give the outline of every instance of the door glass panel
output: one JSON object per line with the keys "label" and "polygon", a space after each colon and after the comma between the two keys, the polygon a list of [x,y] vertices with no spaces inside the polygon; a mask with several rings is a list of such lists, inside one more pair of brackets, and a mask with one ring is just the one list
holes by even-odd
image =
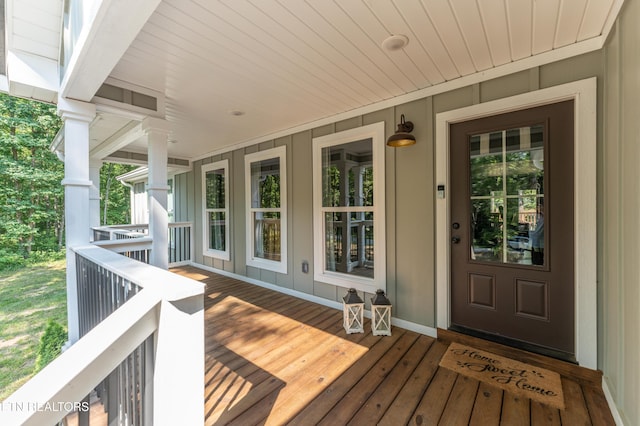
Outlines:
{"label": "door glass panel", "polygon": [[545,238],[543,226],[544,204],[544,127],[540,125],[530,126],[470,136],[470,177],[471,235],[472,239],[471,258],[477,261],[530,265],[544,265],[544,242]]}

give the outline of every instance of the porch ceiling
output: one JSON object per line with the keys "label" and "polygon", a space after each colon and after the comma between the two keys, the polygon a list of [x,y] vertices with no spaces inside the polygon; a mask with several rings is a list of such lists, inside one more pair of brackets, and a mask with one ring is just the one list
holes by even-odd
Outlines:
{"label": "porch ceiling", "polygon": [[[482,80],[601,48],[624,0],[224,0],[223,0],[163,0],[110,73],[109,83],[133,90],[137,88],[162,96],[165,117],[177,127],[168,151],[170,156],[193,159],[237,145],[260,141],[302,129],[307,124],[344,118],[361,113],[363,107],[375,108],[393,105],[442,89]],[[103,111],[99,122],[93,124],[92,140],[96,147],[128,126],[108,118],[110,113]],[[405,35],[409,41],[404,49],[389,51],[380,46],[389,35]],[[145,151],[144,143],[138,139],[129,146],[130,151]],[[186,131],[199,129],[196,137]]]}

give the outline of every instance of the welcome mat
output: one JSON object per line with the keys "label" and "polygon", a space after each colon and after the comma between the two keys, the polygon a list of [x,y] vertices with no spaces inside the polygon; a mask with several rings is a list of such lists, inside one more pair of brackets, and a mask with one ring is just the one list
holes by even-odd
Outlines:
{"label": "welcome mat", "polygon": [[498,387],[505,391],[509,392],[561,409],[565,408],[560,375],[547,369],[536,367],[485,351],[452,342],[438,365],[455,372]]}

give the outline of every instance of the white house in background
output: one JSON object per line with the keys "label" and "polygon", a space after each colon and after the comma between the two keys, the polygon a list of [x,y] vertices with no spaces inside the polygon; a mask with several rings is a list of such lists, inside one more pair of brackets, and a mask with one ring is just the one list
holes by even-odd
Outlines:
{"label": "white house in background", "polygon": [[[560,358],[603,372],[603,387],[617,422],[640,424],[640,261],[639,181],[640,133],[640,0],[469,1],[465,0],[246,1],[154,0],[6,0],[1,88],[10,94],[57,104],[65,125],[51,147],[64,156],[67,217],[69,319],[72,349],[84,343],[75,264],[85,255],[108,270],[114,259],[85,253],[98,219],[99,197],[94,186],[102,161],[144,164],[147,170],[121,179],[133,185],[133,218],[148,225],[151,264],[168,268],[168,177],[172,178],[173,221],[188,224],[193,243],[190,263],[334,306],[349,287],[370,295],[383,288],[393,304],[394,323],[435,337],[438,328],[452,329]],[[397,148],[384,144],[399,123],[411,121],[416,144]],[[159,339],[164,324],[174,331],[184,319],[176,312],[148,329]],[[154,415],[170,415],[170,407],[161,407],[163,386],[154,385]],[[201,342],[184,337],[195,366],[202,360]],[[165,374],[163,346],[158,344],[155,376]],[[186,297],[201,308],[201,291],[195,287]]]}

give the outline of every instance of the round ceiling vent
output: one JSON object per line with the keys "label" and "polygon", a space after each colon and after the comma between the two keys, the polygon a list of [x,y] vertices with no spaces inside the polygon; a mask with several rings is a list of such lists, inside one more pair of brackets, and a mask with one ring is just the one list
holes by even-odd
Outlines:
{"label": "round ceiling vent", "polygon": [[383,40],[382,45],[383,49],[390,51],[396,51],[404,48],[408,44],[409,40],[407,36],[403,35],[393,35]]}

